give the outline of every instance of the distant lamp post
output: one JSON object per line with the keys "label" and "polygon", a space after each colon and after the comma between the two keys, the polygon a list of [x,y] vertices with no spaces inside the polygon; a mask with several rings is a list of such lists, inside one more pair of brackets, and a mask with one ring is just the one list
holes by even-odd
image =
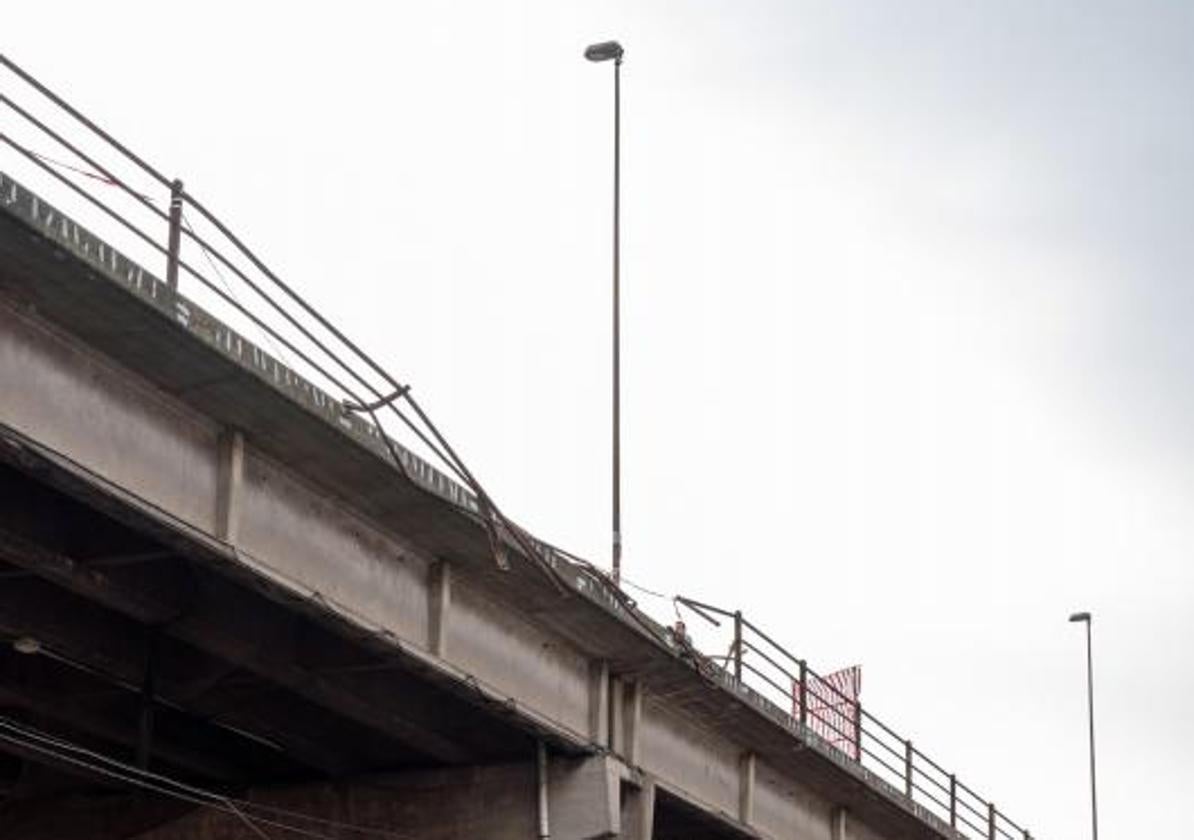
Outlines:
{"label": "distant lamp post", "polygon": [[1092,840],[1098,840],[1097,821],[1095,742],[1094,718],[1093,703],[1093,672],[1091,630],[1092,618],[1090,612],[1079,612],[1071,615],[1068,620],[1073,623],[1084,623],[1086,631],[1088,693],[1089,749],[1090,761],[1091,808],[1092,814]]}
{"label": "distant lamp post", "polygon": [[612,415],[613,438],[612,491],[612,576],[615,585],[620,585],[621,573],[622,538],[620,519],[620,276],[620,72],[624,51],[616,40],[589,45],[584,52],[584,58],[594,62],[614,61],[614,154],[613,177],[613,337],[612,363],[613,397]]}

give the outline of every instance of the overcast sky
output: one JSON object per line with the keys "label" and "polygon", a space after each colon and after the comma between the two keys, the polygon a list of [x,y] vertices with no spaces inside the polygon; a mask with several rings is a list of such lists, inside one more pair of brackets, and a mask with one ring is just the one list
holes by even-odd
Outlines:
{"label": "overcast sky", "polygon": [[[605,565],[609,551],[609,276],[612,68],[582,61],[584,44],[616,36],[624,45],[624,574],[638,585],[740,608],[822,671],[861,662],[864,703],[1043,840],[1089,837],[1083,635],[1065,619],[1076,608],[1094,612],[1101,819],[1106,838],[1180,834],[1194,790],[1194,562],[1194,284],[1194,49],[1194,4],[1153,0],[1129,2],[570,2],[266,3],[8,3],[1,23],[2,49],[207,201],[295,284],[410,384],[504,509],[541,536]],[[669,605],[643,593],[643,606],[666,618]],[[0,169],[23,172],[4,151]]]}

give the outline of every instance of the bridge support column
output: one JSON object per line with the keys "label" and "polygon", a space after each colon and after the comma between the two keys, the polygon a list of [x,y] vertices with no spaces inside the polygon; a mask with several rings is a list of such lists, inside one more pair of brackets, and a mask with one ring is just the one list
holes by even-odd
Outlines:
{"label": "bridge support column", "polygon": [[621,832],[620,837],[626,840],[652,840],[653,836],[655,801],[655,784],[647,779],[637,789],[625,783],[621,785]]}

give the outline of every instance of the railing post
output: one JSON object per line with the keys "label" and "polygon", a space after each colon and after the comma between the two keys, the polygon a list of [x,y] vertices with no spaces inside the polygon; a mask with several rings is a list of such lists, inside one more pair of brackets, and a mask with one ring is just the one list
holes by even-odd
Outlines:
{"label": "railing post", "polygon": [[808,672],[806,660],[801,659],[799,665],[799,688],[800,698],[799,719],[802,729],[807,727],[808,719]]}
{"label": "railing post", "polygon": [[169,221],[166,276],[167,284],[172,290],[176,290],[178,285],[178,274],[181,233],[183,184],[181,180],[176,179],[172,182],[169,209]]}
{"label": "railing post", "polygon": [[741,611],[735,611],[734,616],[734,674],[736,682],[740,685],[742,681],[742,615]]}
{"label": "railing post", "polygon": [[861,735],[862,737],[861,722],[862,715],[861,708],[861,703],[856,699],[854,703],[854,719],[853,724],[854,746],[854,759],[861,763]]}
{"label": "railing post", "polygon": [[988,805],[988,840],[996,840],[996,809],[992,801]]}
{"label": "railing post", "polygon": [[905,740],[905,766],[904,770],[905,782],[905,794],[909,799],[913,798],[913,758],[914,752],[911,740]]}
{"label": "railing post", "polygon": [[957,780],[955,774],[950,774],[949,803],[949,820],[951,828],[956,829],[957,821]]}

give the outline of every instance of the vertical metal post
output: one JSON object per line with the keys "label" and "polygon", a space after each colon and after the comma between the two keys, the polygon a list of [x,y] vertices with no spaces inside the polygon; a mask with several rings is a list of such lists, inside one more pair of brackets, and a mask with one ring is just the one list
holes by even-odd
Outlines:
{"label": "vertical metal post", "polygon": [[802,727],[806,727],[808,720],[808,671],[806,661],[802,659],[799,664],[799,674],[800,698],[799,719]]}
{"label": "vertical metal post", "polygon": [[177,290],[181,233],[183,184],[181,180],[175,179],[171,185],[171,194],[169,208],[169,223],[167,253],[167,268],[166,275],[167,285],[173,290]]}
{"label": "vertical metal post", "polygon": [[1098,840],[1095,751],[1094,711],[1093,706],[1093,663],[1091,630],[1092,620],[1088,617],[1086,621],[1087,660],[1088,668],[1088,711],[1091,796],[1092,826],[1092,840]]}
{"label": "vertical metal post", "polygon": [[741,611],[735,611],[734,616],[734,640],[733,644],[734,656],[734,674],[736,682],[741,684],[742,678],[742,616]]}
{"label": "vertical metal post", "polygon": [[905,782],[905,794],[910,800],[913,796],[913,760],[914,752],[911,740],[905,740],[905,766],[904,770]]}
{"label": "vertical metal post", "polygon": [[949,799],[949,819],[950,827],[956,829],[957,821],[957,782],[956,775],[950,774]]}
{"label": "vertical metal post", "polygon": [[862,715],[860,702],[855,699],[854,708],[854,719],[853,724],[854,744],[854,760],[861,762],[861,738],[862,734],[861,721]]}
{"label": "vertical metal post", "polygon": [[992,801],[988,805],[988,840],[997,840],[996,823],[996,809]]}
{"label": "vertical metal post", "polygon": [[620,70],[622,59],[620,53],[615,60],[614,112],[614,195],[613,218],[613,393],[613,419],[612,556],[612,575],[615,586],[620,585],[621,573],[622,539],[620,520]]}
{"label": "vertical metal post", "polygon": [[1097,840],[1098,836],[1095,758],[1095,737],[1093,695],[1092,617],[1088,610],[1070,615],[1069,622],[1085,624],[1087,661],[1089,748],[1091,799],[1092,840]]}

